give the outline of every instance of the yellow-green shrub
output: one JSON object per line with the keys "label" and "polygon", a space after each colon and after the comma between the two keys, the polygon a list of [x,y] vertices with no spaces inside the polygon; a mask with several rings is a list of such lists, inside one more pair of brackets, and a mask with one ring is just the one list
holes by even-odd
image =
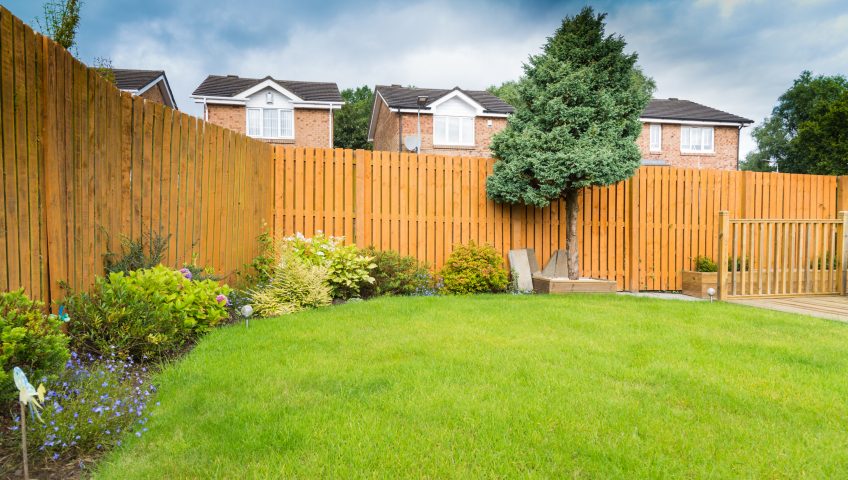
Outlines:
{"label": "yellow-green shrub", "polygon": [[457,247],[448,258],[440,273],[443,282],[442,293],[455,294],[494,293],[506,291],[508,284],[508,273],[504,267],[501,255],[492,247],[488,245],[481,245],[471,242],[470,244]]}
{"label": "yellow-green shrub", "polygon": [[280,254],[278,263],[268,283],[251,292],[253,309],[260,316],[269,317],[292,313],[309,308],[324,306],[330,304],[332,300],[330,287],[327,281],[328,273],[325,267],[317,265],[310,265],[292,252],[283,250]]}

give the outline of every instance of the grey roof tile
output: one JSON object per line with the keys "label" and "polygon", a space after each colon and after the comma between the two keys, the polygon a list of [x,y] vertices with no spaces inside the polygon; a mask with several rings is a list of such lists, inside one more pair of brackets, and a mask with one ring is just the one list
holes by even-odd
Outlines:
{"label": "grey roof tile", "polygon": [[194,91],[193,96],[228,97],[232,97],[268,79],[272,80],[299,97],[305,101],[332,102],[339,103],[343,101],[336,83],[326,82],[313,82],[282,80],[275,79],[269,76],[261,79],[239,77],[234,75],[221,76],[217,75],[209,75]]}
{"label": "grey roof tile", "polygon": [[753,123],[752,120],[706,106],[691,101],[673,98],[669,99],[652,99],[642,114],[642,118],[648,118],[663,119],[685,121],[705,121],[741,123],[746,124]]}
{"label": "grey roof tile", "polygon": [[[458,87],[451,89],[436,89],[377,85],[376,90],[385,100],[390,108],[407,108],[414,109],[418,108],[417,102],[418,96],[428,96],[427,105],[429,105],[440,98],[455,90],[459,90],[481,105],[486,113],[509,114],[515,111],[513,107],[488,91],[463,90]],[[426,105],[424,109],[429,109]]]}
{"label": "grey roof tile", "polygon": [[149,70],[127,69],[112,69],[117,87],[122,90],[137,90],[147,85],[160,76],[164,75],[165,72],[161,70]]}

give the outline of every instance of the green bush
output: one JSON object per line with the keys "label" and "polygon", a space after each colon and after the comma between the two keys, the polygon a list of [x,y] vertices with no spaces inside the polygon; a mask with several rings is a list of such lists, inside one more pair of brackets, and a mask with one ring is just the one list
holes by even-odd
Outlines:
{"label": "green bush", "polygon": [[331,289],[332,298],[347,298],[358,296],[363,285],[375,282],[370,273],[376,266],[372,261],[371,257],[365,255],[354,245],[343,245],[343,237],[329,237],[320,233],[311,238],[307,238],[299,233],[294,236],[285,238],[280,246],[278,254],[290,252],[309,265],[324,267],[327,272],[327,281]]}
{"label": "green bush", "polygon": [[70,317],[69,330],[75,350],[103,355],[115,354],[121,357],[128,356],[139,360],[145,357],[152,359],[177,352],[187,343],[192,341],[229,317],[227,308],[229,288],[211,280],[191,281],[179,272],[160,265],[153,268],[132,271],[127,274],[120,272],[111,274],[106,278],[98,278],[92,293],[80,293],[70,296],[66,301]]}
{"label": "green bush", "polygon": [[501,255],[492,247],[488,245],[478,245],[472,242],[468,245],[460,246],[451,253],[440,273],[443,283],[442,292],[448,294],[460,294],[493,293],[505,291],[509,285],[508,274],[504,267]]}
{"label": "green bush", "polygon": [[136,240],[127,238],[123,238],[121,242],[121,256],[116,259],[117,254],[113,252],[107,252],[104,258],[105,264],[105,270],[107,274],[119,272],[127,273],[132,271],[141,269],[152,268],[160,264],[164,259],[170,237],[170,235],[164,236],[158,234],[154,235],[147,234]]}
{"label": "green bush", "polygon": [[251,292],[253,308],[257,315],[265,317],[276,316],[297,312],[309,308],[324,306],[330,304],[332,300],[330,287],[328,283],[328,273],[326,267],[309,264],[290,251],[282,251],[280,257],[279,263],[274,270],[274,274],[268,283]]}
{"label": "green bush", "polygon": [[11,371],[16,366],[27,372],[34,383],[43,376],[51,376],[60,372],[69,355],[68,348],[68,337],[61,332],[61,321],[53,315],[44,315],[44,303],[30,300],[22,290],[0,293],[0,358],[0,393],[5,394],[14,390]]}
{"label": "green bush", "polygon": [[375,281],[363,285],[360,291],[361,296],[365,298],[383,295],[408,295],[425,294],[431,290],[433,285],[432,277],[426,264],[419,263],[415,257],[401,255],[397,252],[392,250],[380,251],[370,247],[363,251],[364,255],[371,258],[376,267],[371,273]]}
{"label": "green bush", "polygon": [[718,265],[710,258],[706,256],[699,255],[694,258],[695,270],[697,272],[718,272]]}

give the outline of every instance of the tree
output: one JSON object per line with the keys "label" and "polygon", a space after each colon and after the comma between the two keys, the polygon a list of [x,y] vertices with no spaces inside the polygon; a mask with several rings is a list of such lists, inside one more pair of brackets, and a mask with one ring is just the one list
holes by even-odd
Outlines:
{"label": "tree", "polygon": [[521,98],[518,92],[518,85],[520,81],[515,81],[511,80],[502,83],[500,86],[493,85],[487,88],[486,90],[515,108],[521,102]]}
{"label": "tree", "polygon": [[757,144],[757,150],[748,154],[742,165],[742,169],[767,171],[776,169],[781,172],[798,173],[829,172],[818,167],[811,158],[811,144],[800,144],[797,140],[801,126],[805,124],[818,122],[823,114],[848,91],[848,80],[843,76],[813,76],[811,72],[804,71],[788,90],[780,96],[770,116],[765,119],[762,124],[753,129],[752,135]]}
{"label": "tree", "polygon": [[51,38],[66,49],[70,50],[75,43],[75,41],[80,19],[80,10],[82,6],[82,0],[52,0],[47,2],[43,6],[44,19],[36,19],[40,29],[45,35]]}
{"label": "tree", "polygon": [[637,55],[623,53],[626,44],[622,36],[605,35],[605,14],[596,14],[590,6],[573,17],[566,17],[554,35],[548,39],[541,54],[532,56],[524,67],[525,76],[517,85],[520,101],[506,128],[493,138],[492,150],[496,158],[493,174],[487,179],[487,195],[495,201],[544,207],[562,198],[566,203],[566,241],[569,279],[579,279],[579,268],[577,239],[578,193],[583,187],[608,185],[630,177],[640,163],[641,155],[635,141],[641,131],[640,115],[650,99],[655,84],[636,67]]}
{"label": "tree", "polygon": [[803,161],[803,165],[799,165],[806,173],[828,175],[848,175],[848,89],[838,99],[822,106],[815,118],[801,123],[798,128],[797,136],[793,140],[793,150],[804,152],[800,157]]}
{"label": "tree", "polygon": [[369,149],[373,148],[367,138],[373,101],[373,91],[367,86],[362,86],[355,89],[346,89],[341,92],[342,97],[346,103],[341,108],[334,116],[334,146],[339,148],[362,149]]}

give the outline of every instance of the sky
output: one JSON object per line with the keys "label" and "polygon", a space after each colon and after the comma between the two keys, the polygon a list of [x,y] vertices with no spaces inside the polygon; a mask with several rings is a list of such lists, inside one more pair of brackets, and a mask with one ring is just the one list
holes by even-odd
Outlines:
{"label": "sky", "polygon": [[[655,98],[684,98],[760,122],[769,114],[779,96],[805,68],[818,75],[848,74],[848,3],[843,0],[770,1],[766,0],[619,1],[578,2],[564,1],[488,1],[406,0],[402,2],[359,1],[185,0],[84,0],[75,55],[90,66],[96,57],[110,58],[115,68],[165,69],[180,109],[199,116],[203,109],[188,97],[208,74],[236,74],[240,76],[335,82],[343,89],[362,85],[397,84],[434,88],[480,89],[519,77],[527,57],[537,53],[565,16],[574,15],[587,4],[607,14],[607,33],[623,35],[629,51],[638,52],[640,68],[656,82]],[[4,7],[37,29],[35,18],[41,14],[41,0],[3,0]],[[743,130],[742,155],[755,148],[749,127]]]}

